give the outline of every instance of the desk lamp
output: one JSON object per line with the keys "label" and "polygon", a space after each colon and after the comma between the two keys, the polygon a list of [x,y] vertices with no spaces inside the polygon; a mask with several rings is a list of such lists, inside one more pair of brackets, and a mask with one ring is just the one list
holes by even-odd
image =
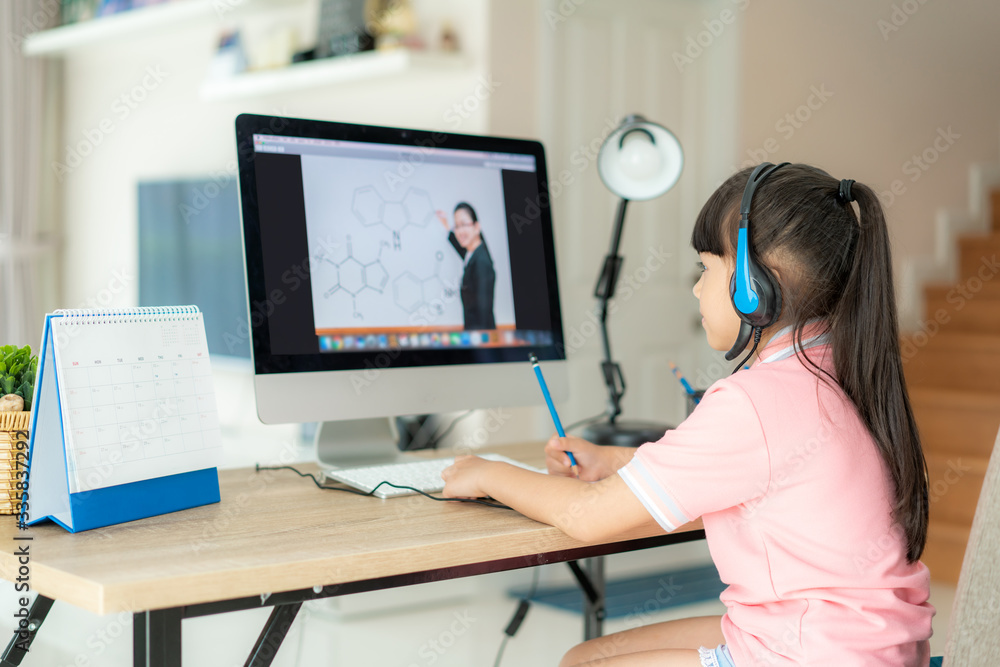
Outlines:
{"label": "desk lamp", "polygon": [[623,261],[619,251],[626,209],[629,202],[653,199],[665,193],[675,185],[682,171],[683,153],[678,140],[669,130],[635,113],[626,117],[615,131],[604,142],[598,155],[598,171],[605,186],[620,199],[612,233],[610,248],[598,278],[594,293],[600,304],[600,319],[604,358],[601,369],[608,392],[607,421],[591,425],[584,431],[584,438],[597,444],[627,446],[635,446],[660,439],[669,426],[648,422],[618,420],[626,387],[620,365],[612,360],[607,324],[609,300],[614,296]]}

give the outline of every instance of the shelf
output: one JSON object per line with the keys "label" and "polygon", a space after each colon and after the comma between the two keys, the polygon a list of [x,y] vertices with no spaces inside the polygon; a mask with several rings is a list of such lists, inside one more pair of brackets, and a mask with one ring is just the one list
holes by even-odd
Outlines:
{"label": "shelf", "polygon": [[106,43],[111,40],[134,38],[169,27],[212,18],[227,19],[254,6],[276,5],[278,0],[175,0],[170,2],[132,10],[34,33],[25,38],[22,51],[28,56],[59,56],[78,49]]}
{"label": "shelf", "polygon": [[215,101],[272,95],[405,73],[419,72],[452,72],[467,66],[468,60],[460,54],[433,52],[418,52],[400,49],[389,51],[371,51],[314,61],[299,63],[280,69],[246,73],[223,79],[205,81],[201,89],[202,99]]}

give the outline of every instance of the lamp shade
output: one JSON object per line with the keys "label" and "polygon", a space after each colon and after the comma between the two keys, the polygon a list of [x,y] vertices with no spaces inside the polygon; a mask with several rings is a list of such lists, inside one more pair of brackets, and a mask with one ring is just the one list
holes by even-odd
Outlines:
{"label": "lamp shade", "polygon": [[642,115],[634,114],[626,117],[621,124],[603,143],[598,156],[598,171],[606,187],[614,194],[628,200],[647,200],[660,196],[672,188],[679,179],[683,165],[683,152],[677,138],[663,126],[647,120]]}

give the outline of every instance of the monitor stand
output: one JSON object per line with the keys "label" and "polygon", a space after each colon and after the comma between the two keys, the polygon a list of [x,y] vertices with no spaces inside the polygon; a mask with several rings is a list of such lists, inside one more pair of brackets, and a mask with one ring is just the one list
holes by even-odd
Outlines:
{"label": "monitor stand", "polygon": [[346,468],[390,463],[399,461],[402,457],[397,445],[397,438],[389,418],[366,419],[324,422],[319,424],[315,438],[315,453],[321,469]]}

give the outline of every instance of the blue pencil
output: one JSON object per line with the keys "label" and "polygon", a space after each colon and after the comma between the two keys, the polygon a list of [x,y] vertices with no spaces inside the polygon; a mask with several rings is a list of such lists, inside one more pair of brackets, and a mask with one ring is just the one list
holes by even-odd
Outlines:
{"label": "blue pencil", "polygon": [[[543,376],[536,356],[532,354],[528,357],[531,362],[545,400],[549,410],[559,437],[565,437],[566,435],[552,400],[546,383]],[[576,476],[578,477],[577,463],[572,452],[565,451],[570,460],[571,468]]]}
{"label": "blue pencil", "polygon": [[[673,373],[687,393],[693,397],[696,393],[693,388],[680,372],[678,368],[670,361],[669,365]],[[696,404],[700,402],[700,399],[693,399]]]}

